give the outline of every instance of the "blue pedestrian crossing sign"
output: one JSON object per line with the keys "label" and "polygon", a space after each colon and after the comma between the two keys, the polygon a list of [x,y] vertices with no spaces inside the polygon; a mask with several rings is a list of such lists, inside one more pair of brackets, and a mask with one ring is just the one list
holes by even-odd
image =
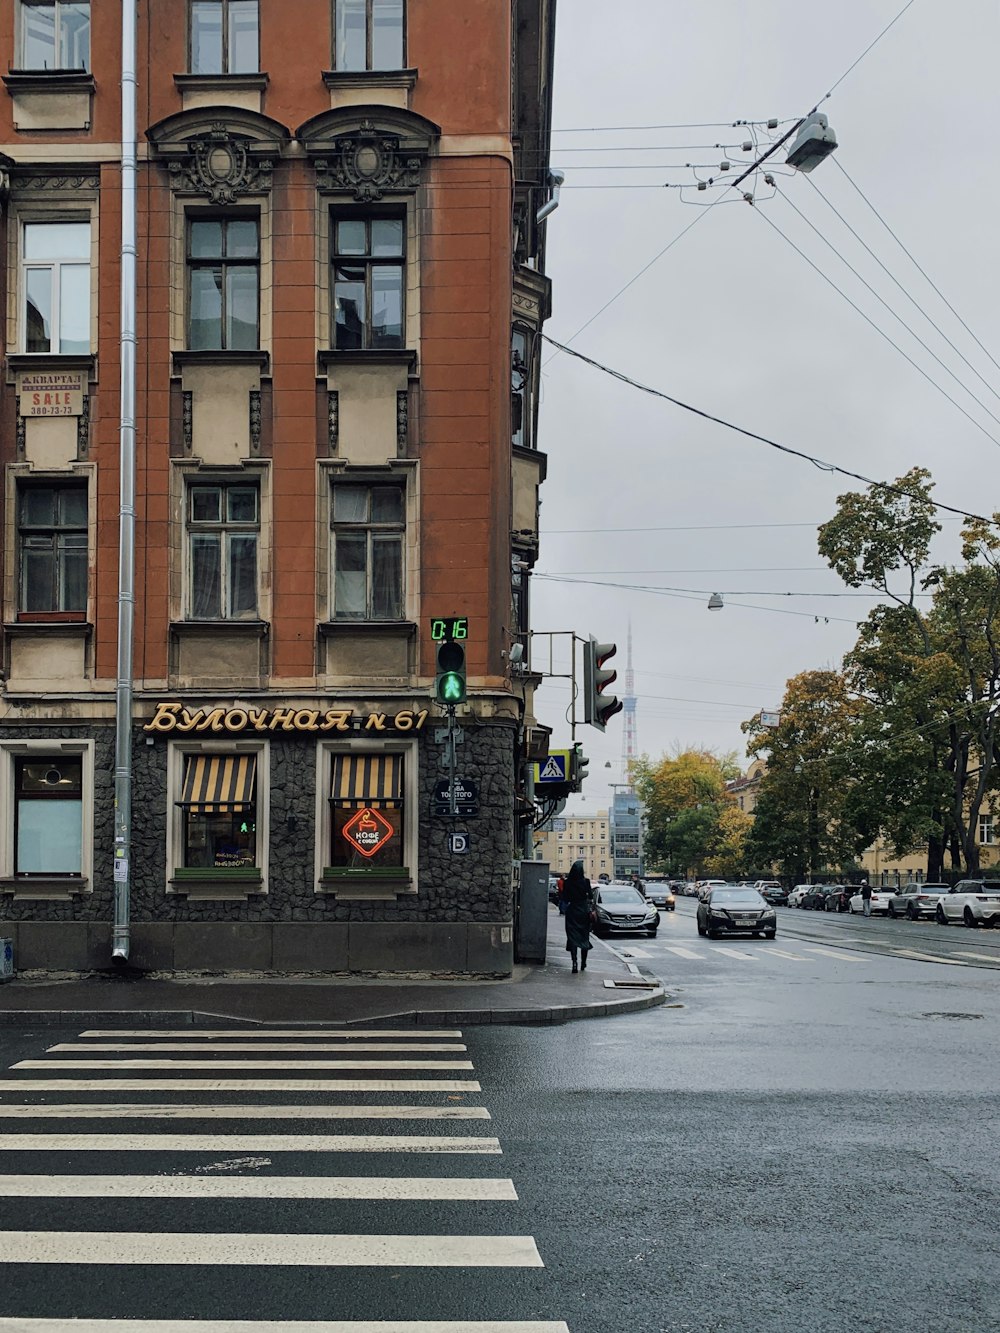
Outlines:
{"label": "blue pedestrian crossing sign", "polygon": [[548,784],[567,784],[570,779],[570,750],[555,750],[549,752],[548,756],[534,764],[534,782],[536,786],[544,786]]}

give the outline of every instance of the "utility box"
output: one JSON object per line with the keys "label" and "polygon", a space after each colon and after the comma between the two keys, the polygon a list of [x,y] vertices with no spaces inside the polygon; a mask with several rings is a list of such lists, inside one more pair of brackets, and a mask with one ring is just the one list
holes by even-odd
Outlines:
{"label": "utility box", "polygon": [[522,860],[520,864],[517,918],[515,944],[515,960],[521,962],[545,962],[549,910],[548,897],[549,863],[531,860]]}
{"label": "utility box", "polygon": [[14,978],[14,947],[12,938],[0,938],[0,983]]}

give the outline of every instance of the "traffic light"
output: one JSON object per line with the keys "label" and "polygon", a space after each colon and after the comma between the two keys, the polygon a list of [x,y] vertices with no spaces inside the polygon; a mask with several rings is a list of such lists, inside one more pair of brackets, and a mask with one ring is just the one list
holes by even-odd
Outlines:
{"label": "traffic light", "polygon": [[581,745],[577,742],[572,752],[571,779],[574,790],[581,791],[584,779],[588,776],[589,768],[589,758],[585,756]]}
{"label": "traffic light", "polygon": [[592,636],[585,645],[584,660],[584,721],[604,732],[608,720],[623,709],[623,703],[614,696],[603,694],[604,689],[616,680],[618,674],[612,669],[603,670],[604,664],[618,651],[614,643],[599,643]]}
{"label": "traffic light", "polygon": [[438,640],[436,654],[436,666],[435,697],[438,702],[447,705],[454,705],[465,702],[467,697],[466,664],[466,655],[464,642],[451,638]]}

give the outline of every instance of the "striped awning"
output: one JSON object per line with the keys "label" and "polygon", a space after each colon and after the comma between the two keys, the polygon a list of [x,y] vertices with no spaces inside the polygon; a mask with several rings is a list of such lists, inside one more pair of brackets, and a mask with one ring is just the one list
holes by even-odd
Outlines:
{"label": "striped awning", "polygon": [[235,814],[250,811],[254,808],[256,756],[252,754],[230,755],[205,755],[188,755],[180,804],[191,812],[205,814]]}
{"label": "striped awning", "polygon": [[365,754],[338,754],[333,756],[331,802],[343,808],[395,808],[402,800],[402,754],[369,753]]}

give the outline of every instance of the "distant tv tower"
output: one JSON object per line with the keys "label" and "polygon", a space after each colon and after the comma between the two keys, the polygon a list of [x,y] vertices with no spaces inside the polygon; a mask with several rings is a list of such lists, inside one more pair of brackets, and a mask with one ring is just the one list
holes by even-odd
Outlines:
{"label": "distant tv tower", "polygon": [[630,772],[632,763],[638,756],[636,717],[636,703],[632,657],[632,642],[631,623],[629,622],[627,641],[626,666],[623,702],[624,707],[623,722],[621,767],[622,781],[631,784],[631,776]]}

